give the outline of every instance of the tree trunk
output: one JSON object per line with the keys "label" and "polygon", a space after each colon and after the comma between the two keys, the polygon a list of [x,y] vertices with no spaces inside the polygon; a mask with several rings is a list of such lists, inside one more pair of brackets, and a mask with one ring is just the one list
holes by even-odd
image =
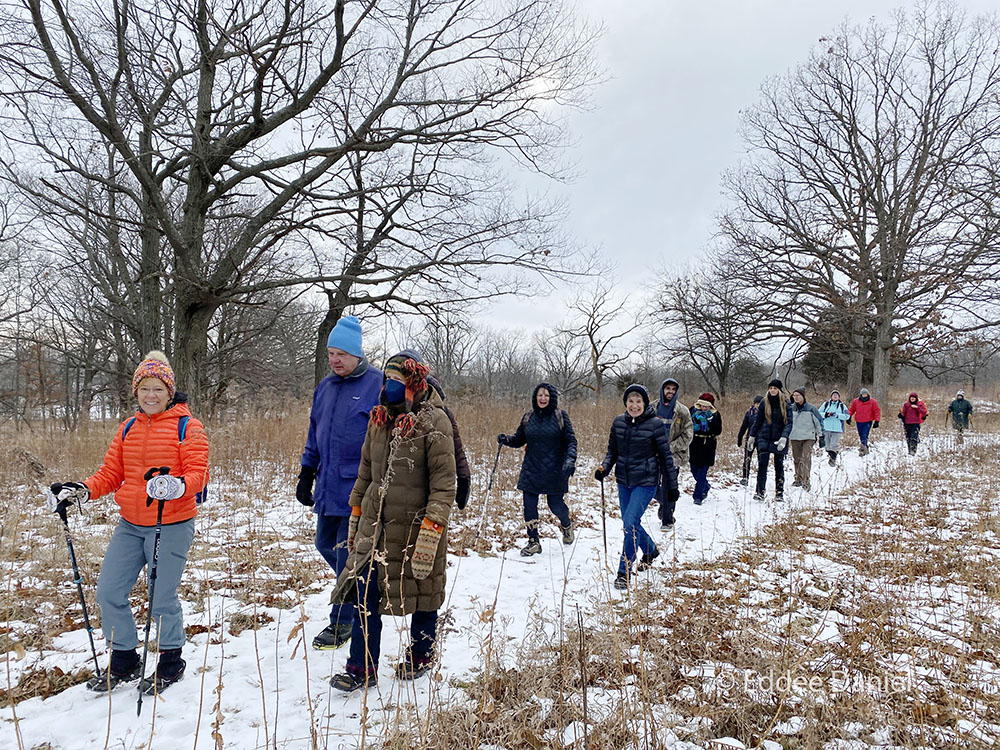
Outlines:
{"label": "tree trunk", "polygon": [[872,394],[884,412],[888,406],[888,396],[890,376],[890,354],[893,344],[892,325],[890,315],[883,315],[876,332],[876,341],[873,356],[873,379]]}
{"label": "tree trunk", "polygon": [[315,355],[314,386],[319,384],[321,380],[329,374],[329,363],[327,351],[327,344],[330,333],[344,313],[346,307],[343,294],[340,289],[336,291],[327,291],[328,305],[328,310],[320,324],[317,335]]}
{"label": "tree trunk", "polygon": [[175,372],[177,389],[188,394],[193,407],[199,406],[207,396],[207,379],[205,375],[205,362],[208,350],[208,332],[212,317],[218,308],[218,303],[205,301],[200,299],[183,299],[179,293],[176,305],[176,330],[180,333],[175,345],[173,368]]}

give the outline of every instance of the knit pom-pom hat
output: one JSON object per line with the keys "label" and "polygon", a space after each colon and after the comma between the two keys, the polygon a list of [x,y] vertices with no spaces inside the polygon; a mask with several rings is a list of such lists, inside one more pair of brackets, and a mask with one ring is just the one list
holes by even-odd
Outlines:
{"label": "knit pom-pom hat", "polygon": [[[392,374],[402,378],[405,386],[405,411],[394,419],[395,426],[403,437],[411,437],[415,428],[415,419],[412,413],[414,402],[426,392],[428,387],[427,378],[429,371],[428,366],[414,358],[415,353],[411,350],[406,350],[388,359],[384,369],[386,375]],[[386,426],[390,419],[389,411],[384,402],[371,410],[370,421],[377,426]]]}
{"label": "knit pom-pom hat", "polygon": [[175,380],[175,375],[165,354],[157,350],[150,351],[135,370],[132,381],[133,393],[138,398],[138,388],[141,381],[147,378],[157,379],[164,383],[168,392],[168,397],[172,399],[176,393]]}

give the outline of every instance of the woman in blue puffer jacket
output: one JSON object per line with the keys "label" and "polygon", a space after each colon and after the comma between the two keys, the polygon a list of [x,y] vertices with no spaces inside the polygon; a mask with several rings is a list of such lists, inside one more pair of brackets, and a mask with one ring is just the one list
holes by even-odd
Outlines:
{"label": "woman in blue puffer jacket", "polygon": [[623,398],[627,411],[615,417],[611,428],[606,456],[595,472],[595,478],[601,482],[614,467],[620,502],[624,534],[624,542],[617,575],[614,584],[618,590],[626,590],[639,550],[643,556],[635,571],[645,570],[659,554],[655,545],[641,524],[642,517],[662,480],[668,502],[676,502],[679,496],[677,481],[677,469],[673,462],[666,428],[650,404],[648,392],[642,385],[633,384],[626,388]]}

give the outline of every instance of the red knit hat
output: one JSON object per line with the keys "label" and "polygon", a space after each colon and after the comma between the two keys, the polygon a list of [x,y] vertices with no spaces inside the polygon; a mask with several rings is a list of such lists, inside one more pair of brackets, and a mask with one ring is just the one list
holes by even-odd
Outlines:
{"label": "red knit hat", "polygon": [[705,392],[700,395],[698,399],[706,401],[714,405],[716,400],[714,395],[709,392]]}
{"label": "red knit hat", "polygon": [[133,394],[138,397],[138,388],[141,381],[147,378],[157,379],[164,383],[168,392],[168,397],[172,399],[175,394],[175,376],[165,354],[160,351],[155,350],[148,353],[136,369],[132,380]]}

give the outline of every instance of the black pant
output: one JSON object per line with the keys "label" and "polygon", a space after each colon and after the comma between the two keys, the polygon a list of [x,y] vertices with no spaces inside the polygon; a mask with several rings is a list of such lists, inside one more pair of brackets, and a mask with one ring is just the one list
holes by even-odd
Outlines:
{"label": "black pant", "polygon": [[[524,491],[524,515],[528,537],[538,539],[538,508],[539,494]],[[569,527],[571,523],[568,507],[564,500],[564,494],[546,494],[548,507],[558,519],[563,528]]]}
{"label": "black pant", "polygon": [[784,477],[783,462],[785,457],[783,453],[775,453],[773,454],[769,451],[758,451],[759,458],[758,463],[756,490],[757,494],[763,495],[766,489],[767,471],[770,456],[774,455],[775,479],[775,490],[778,495],[783,494]]}
{"label": "black pant", "polygon": [[910,452],[915,452],[919,443],[920,424],[904,424],[906,439]]}

